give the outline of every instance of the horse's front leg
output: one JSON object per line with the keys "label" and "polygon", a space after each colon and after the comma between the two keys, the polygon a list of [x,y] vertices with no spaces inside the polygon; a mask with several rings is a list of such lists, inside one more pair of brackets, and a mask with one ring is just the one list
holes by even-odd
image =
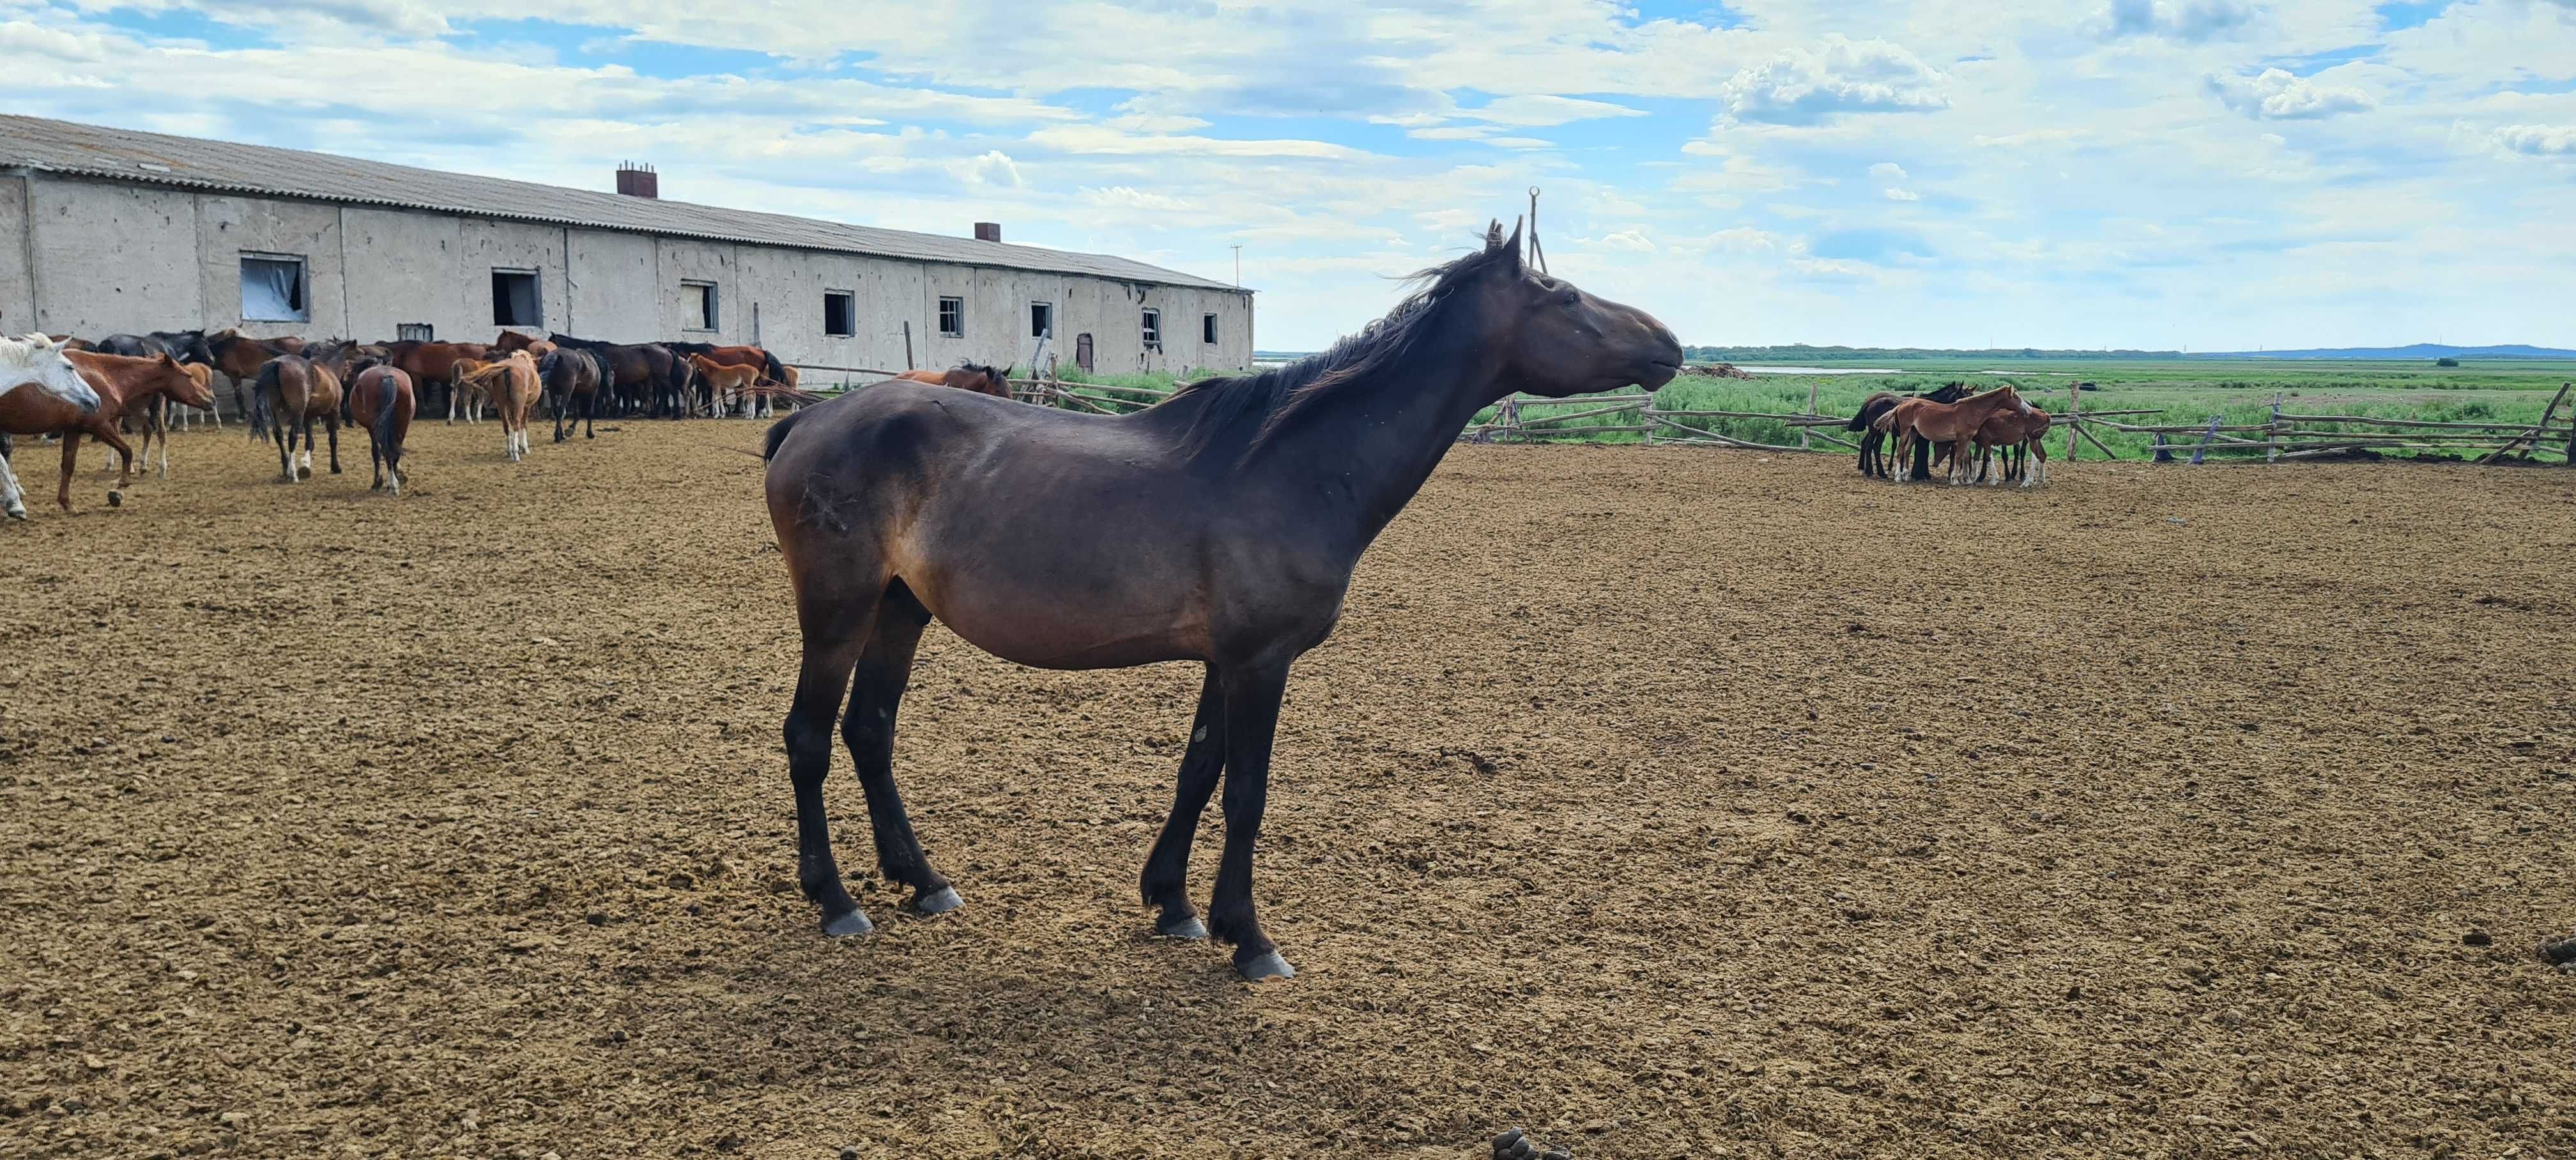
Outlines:
{"label": "horse's front leg", "polygon": [[0,433],[0,513],[4,513],[9,519],[25,520],[29,517],[24,505],[22,488],[15,474],[11,459],[13,448],[7,435]]}
{"label": "horse's front leg", "polygon": [[1260,927],[1252,894],[1255,849],[1266,806],[1266,792],[1276,724],[1290,662],[1286,659],[1228,667],[1221,675],[1225,716],[1223,794],[1225,841],[1207,923],[1215,936],[1235,945],[1234,964],[1239,974],[1248,980],[1294,977],[1294,970]]}
{"label": "horse's front leg", "polygon": [[332,474],[341,474],[343,469],[340,461],[338,441],[339,422],[336,411],[325,417],[325,424],[328,431],[330,468]]}
{"label": "horse's front leg", "polygon": [[77,453],[83,432],[78,427],[62,433],[62,450],[57,500],[59,508],[67,513],[71,510],[70,490],[73,477],[77,467]]}
{"label": "horse's front leg", "polygon": [[1139,885],[1144,904],[1161,908],[1155,930],[1164,936],[1189,939],[1206,939],[1209,932],[1188,897],[1186,874],[1198,822],[1224,768],[1224,696],[1212,666],[1204,677],[1201,693],[1178,776],[1172,810],[1146,861]]}

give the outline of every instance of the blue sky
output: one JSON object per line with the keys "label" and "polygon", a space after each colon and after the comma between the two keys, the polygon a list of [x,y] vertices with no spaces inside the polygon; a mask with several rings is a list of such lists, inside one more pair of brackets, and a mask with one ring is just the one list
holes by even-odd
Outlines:
{"label": "blue sky", "polygon": [[1012,241],[1113,252],[1223,279],[1239,244],[1264,348],[1315,348],[1384,311],[1396,276],[1454,254],[1542,186],[1541,231],[1555,272],[1660,314],[1691,343],[2234,348],[2576,340],[2576,0],[2261,3],[2256,0],[1954,0],[1617,4],[1559,0],[1398,0],[1392,3],[1099,0],[1067,5],[794,0],[709,11],[670,0],[565,0],[531,20],[524,5],[440,0],[0,0],[0,56],[12,61],[6,111],[290,146],[602,189],[621,158],[655,162],[667,197],[946,233],[998,219]]}

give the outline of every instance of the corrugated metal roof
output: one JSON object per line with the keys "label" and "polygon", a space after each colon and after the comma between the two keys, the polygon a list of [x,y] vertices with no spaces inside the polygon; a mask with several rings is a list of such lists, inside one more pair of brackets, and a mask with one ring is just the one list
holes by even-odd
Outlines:
{"label": "corrugated metal roof", "polygon": [[21,116],[0,115],[0,166],[152,184],[426,210],[593,228],[1084,276],[1217,290],[1237,287],[1123,258],[917,233],[409,167],[305,151],[146,133]]}

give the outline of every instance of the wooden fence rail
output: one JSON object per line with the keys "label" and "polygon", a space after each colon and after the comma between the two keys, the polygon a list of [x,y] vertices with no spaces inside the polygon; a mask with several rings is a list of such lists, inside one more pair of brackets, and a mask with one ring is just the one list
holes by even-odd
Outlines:
{"label": "wooden fence rail", "polygon": [[[2195,463],[2207,455],[2263,454],[2270,462],[2370,451],[2425,450],[2458,452],[2486,450],[2479,462],[2492,462],[2517,450],[2554,453],[2576,463],[2576,408],[2564,408],[2576,386],[2563,384],[2537,423],[2441,421],[2283,412],[2276,397],[2268,422],[2227,424],[2219,416],[2200,424],[2128,423],[2119,420],[2167,413],[2156,409],[2076,411],[2053,415],[2052,426],[2067,429],[2070,449],[2079,437],[2109,459],[2121,458],[2094,431],[2149,435],[2157,461],[2187,450]],[[1692,445],[1788,452],[1819,451],[1816,441],[1854,450],[1857,444],[1826,432],[1846,424],[1849,417],[1819,413],[1811,397],[1808,411],[1789,413],[1704,409],[1657,409],[1654,395],[1638,393],[1558,399],[1507,399],[1498,404],[1489,420],[1465,429],[1459,439],[1471,442],[1540,442],[1607,434],[1637,434],[1649,445]],[[1028,402],[1101,414],[1120,414],[1165,400],[1178,392],[1159,388],[1066,382],[1050,376],[1009,379],[1015,397]],[[1690,425],[1685,420],[1769,420],[1797,433],[1797,444],[1770,444]],[[798,364],[807,369],[891,377],[891,371]],[[1632,415],[1637,421],[1563,427],[1562,423]]]}

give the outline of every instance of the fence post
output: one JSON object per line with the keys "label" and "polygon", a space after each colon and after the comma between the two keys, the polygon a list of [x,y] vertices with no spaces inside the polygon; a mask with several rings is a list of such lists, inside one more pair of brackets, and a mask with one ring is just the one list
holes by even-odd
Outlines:
{"label": "fence post", "polygon": [[2280,453],[2280,419],[2283,396],[2277,391],[2272,402],[2270,423],[2267,429],[2267,464],[2276,464]]}
{"label": "fence post", "polygon": [[[2576,427],[2571,427],[2564,455],[2565,465],[2576,466]],[[2562,384],[2562,394],[2572,387],[2576,387],[2576,383]]]}
{"label": "fence post", "polygon": [[2070,463],[2075,461],[2078,445],[2076,428],[2079,422],[2080,406],[2080,382],[2070,377],[2069,386],[2068,433],[2066,441],[2065,460]]}
{"label": "fence post", "polygon": [[[1817,415],[1820,381],[1811,381],[1809,404],[1805,414],[1811,419]],[[1810,434],[1812,426],[1801,426],[1799,434],[1801,451],[1812,451]]]}
{"label": "fence post", "polygon": [[2194,449],[2189,461],[2191,465],[2197,466],[2203,463],[2206,451],[2214,440],[2219,428],[2223,424],[2224,415],[2213,415],[2201,441]]}

